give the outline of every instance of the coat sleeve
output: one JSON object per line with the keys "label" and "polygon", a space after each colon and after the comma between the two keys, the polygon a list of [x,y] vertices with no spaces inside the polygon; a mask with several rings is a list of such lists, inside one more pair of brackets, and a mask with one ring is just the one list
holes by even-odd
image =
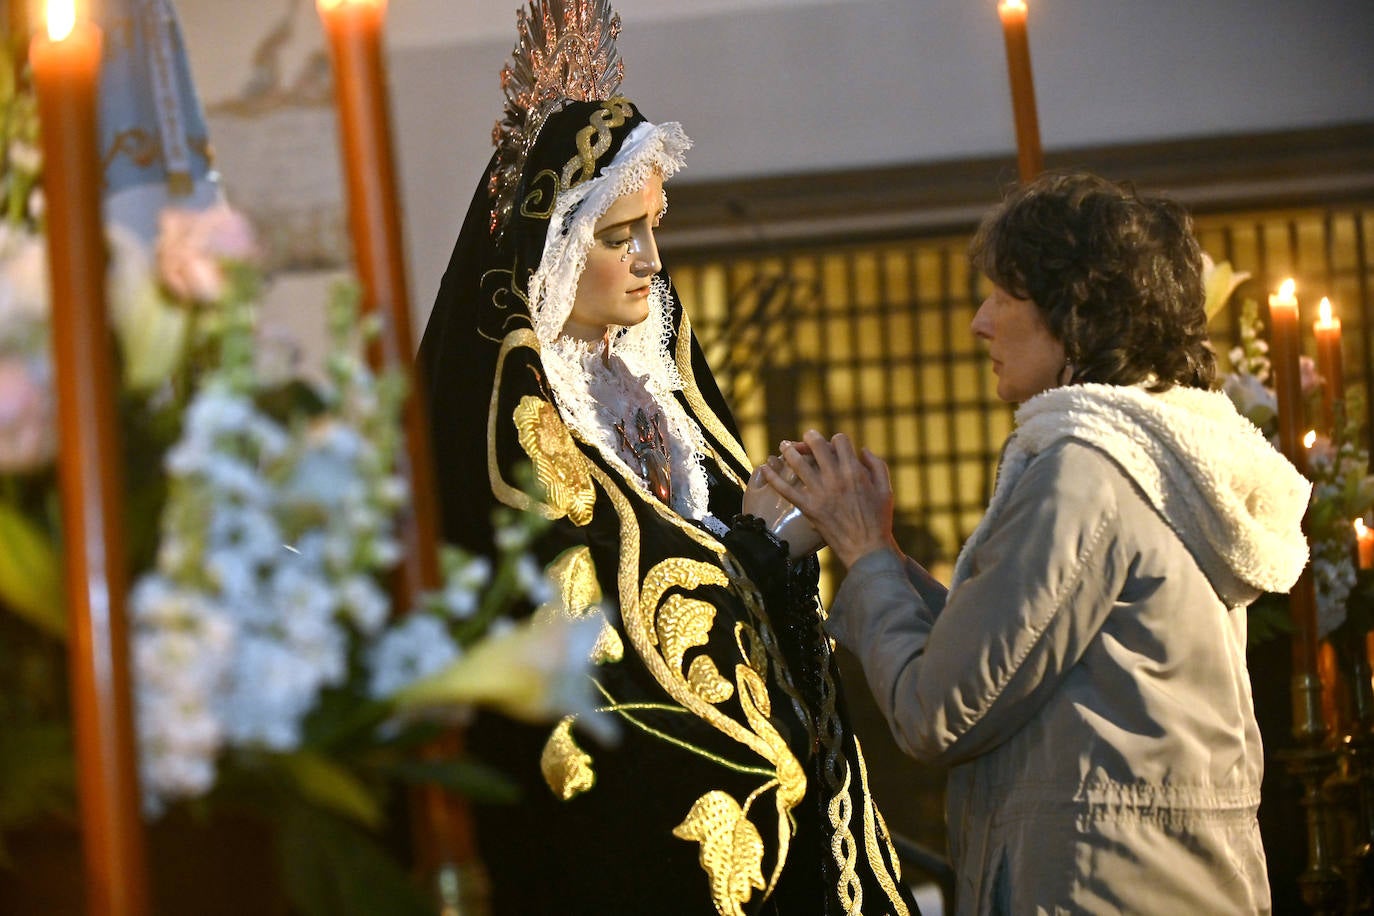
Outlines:
{"label": "coat sleeve", "polygon": [[1118,473],[1106,457],[1085,446],[1071,443],[1054,447],[1031,462],[1015,486],[990,535],[974,552],[971,576],[950,592],[943,610],[932,607],[929,588],[918,588],[897,555],[878,551],[857,561],[839,590],[827,626],[832,635],[860,657],[867,680],[901,748],[918,759],[949,766],[990,750],[1020,729],[1062,681],[1096,635],[1124,585],[1129,564],[1121,548],[1112,475]]}

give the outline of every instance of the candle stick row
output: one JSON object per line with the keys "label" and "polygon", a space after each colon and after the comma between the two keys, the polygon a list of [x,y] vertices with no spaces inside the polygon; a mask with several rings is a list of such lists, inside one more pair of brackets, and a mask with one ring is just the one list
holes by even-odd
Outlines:
{"label": "candle stick row", "polygon": [[[1282,283],[1276,293],[1269,297],[1271,332],[1271,360],[1274,366],[1276,393],[1279,401],[1281,449],[1292,459],[1298,452],[1294,447],[1299,440],[1299,431],[1302,427],[1302,391],[1299,361],[1301,349],[1295,281],[1290,278]],[[1336,427],[1341,421],[1336,407],[1344,400],[1344,381],[1340,319],[1336,316],[1329,298],[1323,297],[1320,302],[1318,318],[1313,322],[1317,370],[1322,380],[1322,428],[1334,438],[1340,431]]]}
{"label": "candle stick row", "polygon": [[[1300,471],[1307,472],[1307,448],[1304,444],[1303,395],[1300,361],[1301,346],[1296,284],[1289,278],[1270,296],[1270,356],[1274,370],[1274,387],[1278,402],[1279,447]],[[1319,647],[1316,601],[1311,569],[1304,570],[1288,599],[1293,619],[1293,732],[1301,741],[1316,742],[1326,732],[1319,698]],[[1323,382],[1322,412],[1326,430],[1335,436],[1340,416],[1335,405],[1341,401],[1345,383],[1341,360],[1341,322],[1331,311],[1330,299],[1322,299],[1319,316],[1312,327],[1316,341],[1316,359]],[[1363,529],[1363,518],[1355,522],[1360,566],[1367,570],[1374,561],[1374,541]]]}

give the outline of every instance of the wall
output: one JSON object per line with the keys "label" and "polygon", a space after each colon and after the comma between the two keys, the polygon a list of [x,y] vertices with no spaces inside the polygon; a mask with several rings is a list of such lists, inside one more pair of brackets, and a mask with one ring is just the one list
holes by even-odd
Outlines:
{"label": "wall", "polygon": [[[697,143],[681,182],[1011,153],[1013,145],[1005,63],[993,0],[620,0],[626,92],[654,118],[680,120]],[[1044,140],[1047,149],[1324,125],[1374,119],[1374,3],[1359,0],[1030,0],[1032,53]],[[490,151],[489,133],[501,105],[498,72],[514,41],[514,0],[390,0],[388,36],[412,285],[417,320],[422,324],[468,201]],[[297,68],[319,41],[312,2],[302,0],[176,0],[202,96],[213,101],[243,84],[254,48],[273,26],[289,18],[296,27],[280,44],[283,58]]]}

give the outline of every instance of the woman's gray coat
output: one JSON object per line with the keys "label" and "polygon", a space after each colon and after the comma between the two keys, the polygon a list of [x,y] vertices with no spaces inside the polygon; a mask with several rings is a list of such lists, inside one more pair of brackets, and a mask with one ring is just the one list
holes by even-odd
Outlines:
{"label": "woman's gray coat", "polygon": [[[950,766],[947,806],[960,913],[1252,913],[1269,911],[1269,894],[1256,817],[1263,759],[1245,665],[1246,604],[1260,588],[1287,587],[1305,559],[1305,547],[1291,537],[1306,501],[1306,483],[1235,415],[1200,391],[1169,399],[1127,388],[1128,439],[1121,439],[1123,416],[1103,415],[1095,400],[1120,400],[1105,386],[1074,386],[1072,398],[1044,404],[1051,391],[1022,407],[987,518],[963,552],[949,596],[914,563],[890,550],[871,553],[854,564],[836,597],[827,629],[857,653],[900,746],[916,758]],[[1265,513],[1252,537],[1275,537],[1285,555],[1271,568],[1253,569],[1255,552],[1226,542]],[[1180,443],[1176,428],[1193,420],[1154,414],[1200,397],[1204,408]],[[1200,448],[1230,449],[1225,481],[1215,480],[1213,455],[1194,463],[1188,452]],[[1238,496],[1244,520],[1231,519]],[[1192,482],[1179,483],[1179,461]]]}

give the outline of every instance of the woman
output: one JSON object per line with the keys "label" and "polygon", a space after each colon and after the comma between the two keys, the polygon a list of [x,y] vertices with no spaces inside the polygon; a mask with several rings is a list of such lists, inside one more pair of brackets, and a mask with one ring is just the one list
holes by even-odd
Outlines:
{"label": "woman", "polygon": [[[760,485],[744,492],[750,469],[729,415],[658,258],[654,230],[667,205],[661,185],[681,167],[688,140],[677,123],[653,124],[616,91],[620,79],[608,9],[602,3],[574,12],[535,4],[504,80],[508,103],[496,154],[467,214],[422,345],[447,536],[471,550],[492,551],[494,506],[536,511],[553,521],[541,544],[570,604],[606,616],[595,657],[597,687],[620,727],[615,747],[584,740],[567,719],[551,732],[487,718],[469,730],[469,749],[516,778],[523,794],[516,806],[478,807],[478,840],[500,913],[915,913],[881,818],[868,794],[862,756],[844,721],[828,644],[819,628],[814,543],[791,554],[757,516],[778,513],[777,496]],[[603,49],[595,71],[579,52]]]}
{"label": "woman", "polygon": [[972,260],[995,284],[971,325],[990,350],[999,399],[1021,402],[987,513],[958,558],[949,594],[895,547],[889,532],[893,501],[886,465],[839,435],[830,443],[813,432],[782,455],[801,480],[796,487],[767,470],[765,476],[807,515],[848,568],[826,628],[857,655],[898,742],[914,757],[949,765],[948,817],[960,912],[1251,913],[1270,909],[1265,864],[1256,819],[1263,759],[1245,665],[1246,606],[1261,590],[1287,591],[1307,560],[1300,524],[1309,485],[1219,393],[1211,391],[1216,367],[1206,337],[1200,252],[1182,208],[1085,174],[1043,177],[1014,192],[982,225],[972,245]]}

